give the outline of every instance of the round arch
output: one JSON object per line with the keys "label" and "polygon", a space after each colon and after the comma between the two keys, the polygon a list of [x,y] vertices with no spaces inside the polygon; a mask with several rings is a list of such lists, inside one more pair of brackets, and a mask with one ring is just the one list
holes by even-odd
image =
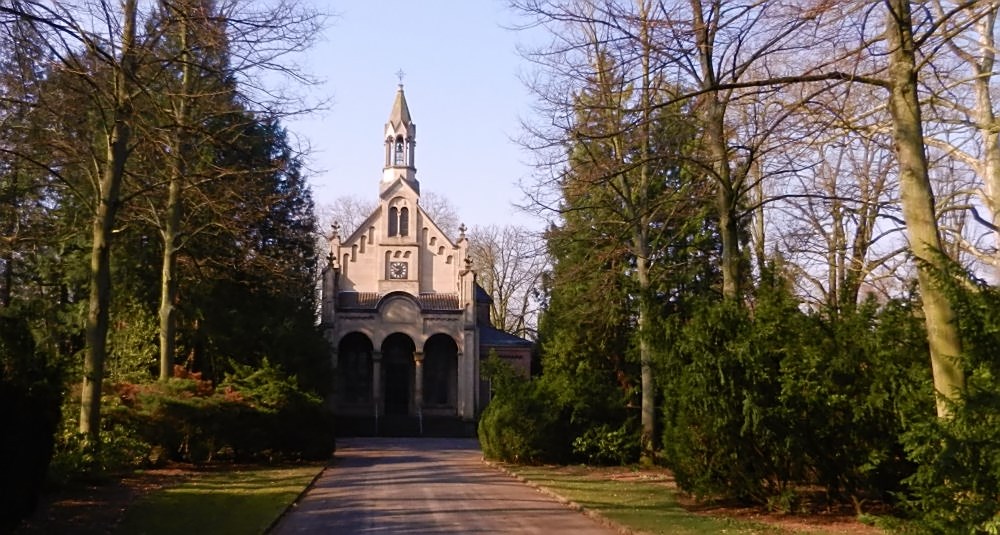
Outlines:
{"label": "round arch", "polygon": [[[391,328],[399,329],[398,334],[409,337],[411,341],[418,338],[422,315],[422,311],[419,303],[411,294],[401,291],[395,291],[387,294],[381,298],[376,306],[382,323],[394,324]],[[388,334],[381,343],[389,339],[394,334]]]}
{"label": "round arch", "polygon": [[348,404],[365,403],[371,401],[372,389],[372,364],[373,344],[368,336],[360,332],[351,332],[342,337],[338,344],[337,363],[337,389],[341,402]]}
{"label": "round arch", "polygon": [[424,344],[423,381],[423,396],[425,405],[431,408],[450,408],[456,406],[458,383],[458,346],[453,337],[446,334],[440,333],[430,336]]}
{"label": "round arch", "polygon": [[386,414],[409,414],[413,400],[413,390],[414,372],[413,355],[416,348],[412,338],[408,335],[400,332],[396,332],[387,336],[381,344],[384,393],[383,397]]}

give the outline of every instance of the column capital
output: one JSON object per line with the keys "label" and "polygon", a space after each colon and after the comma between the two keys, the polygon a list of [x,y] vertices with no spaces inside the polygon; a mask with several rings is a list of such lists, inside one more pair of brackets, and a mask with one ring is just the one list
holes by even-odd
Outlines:
{"label": "column capital", "polygon": [[417,363],[421,363],[424,359],[424,352],[420,351],[414,351],[413,356],[414,361]]}

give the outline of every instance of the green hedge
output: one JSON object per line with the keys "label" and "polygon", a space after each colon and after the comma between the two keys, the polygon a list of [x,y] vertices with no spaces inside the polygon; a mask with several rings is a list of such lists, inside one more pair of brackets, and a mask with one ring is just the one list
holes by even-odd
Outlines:
{"label": "green hedge", "polygon": [[335,447],[333,416],[325,408],[320,397],[299,390],[294,377],[287,377],[277,368],[265,361],[260,368],[240,367],[216,388],[196,374],[173,378],[168,381],[141,385],[128,384],[118,385],[114,392],[116,399],[107,416],[108,424],[132,429],[149,447],[149,459],[154,462],[162,455],[172,460],[200,462],[222,459],[240,461],[290,459],[321,459],[331,456]]}
{"label": "green hedge", "polygon": [[676,321],[669,327],[659,382],[663,389],[663,446],[666,460],[682,489],[699,495],[734,498],[787,510],[797,509],[800,489],[818,485],[827,497],[859,503],[872,499],[893,500],[915,467],[902,447],[906,423],[934,410],[924,333],[911,303],[892,303],[879,309],[872,304],[831,317],[803,312],[796,300],[780,289],[765,289],[751,309],[729,301],[704,305],[686,321]]}
{"label": "green hedge", "polygon": [[481,416],[478,427],[479,440],[484,454],[487,458],[507,462],[529,463],[560,462],[568,457],[569,445],[564,420],[555,397],[544,383],[524,377],[498,358],[492,355],[484,365],[484,376],[489,379],[493,389],[493,397]]}

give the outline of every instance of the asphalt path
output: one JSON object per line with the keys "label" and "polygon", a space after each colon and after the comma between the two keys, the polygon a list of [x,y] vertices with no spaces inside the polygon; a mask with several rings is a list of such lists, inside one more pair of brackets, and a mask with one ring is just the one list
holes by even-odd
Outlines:
{"label": "asphalt path", "polygon": [[302,498],[277,524],[271,533],[278,535],[306,533],[365,534],[421,534],[490,533],[601,535],[618,533],[541,492],[483,463],[481,452],[475,439],[399,438],[352,438],[339,440],[334,460]]}

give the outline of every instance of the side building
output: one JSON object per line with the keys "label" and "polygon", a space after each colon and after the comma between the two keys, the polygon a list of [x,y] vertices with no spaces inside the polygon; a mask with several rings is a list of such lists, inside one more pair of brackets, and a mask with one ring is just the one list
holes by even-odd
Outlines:
{"label": "side building", "polygon": [[492,351],[528,373],[532,342],[494,329],[489,320],[489,296],[476,284],[464,224],[455,240],[447,235],[420,206],[420,189],[415,166],[416,129],[400,84],[384,133],[385,157],[377,207],[358,228],[346,235],[334,224],[327,264],[323,271],[321,327],[331,346],[335,382],[330,403],[346,433],[423,433],[427,422],[464,422],[467,431],[489,400],[489,387],[480,378],[480,363]]}

